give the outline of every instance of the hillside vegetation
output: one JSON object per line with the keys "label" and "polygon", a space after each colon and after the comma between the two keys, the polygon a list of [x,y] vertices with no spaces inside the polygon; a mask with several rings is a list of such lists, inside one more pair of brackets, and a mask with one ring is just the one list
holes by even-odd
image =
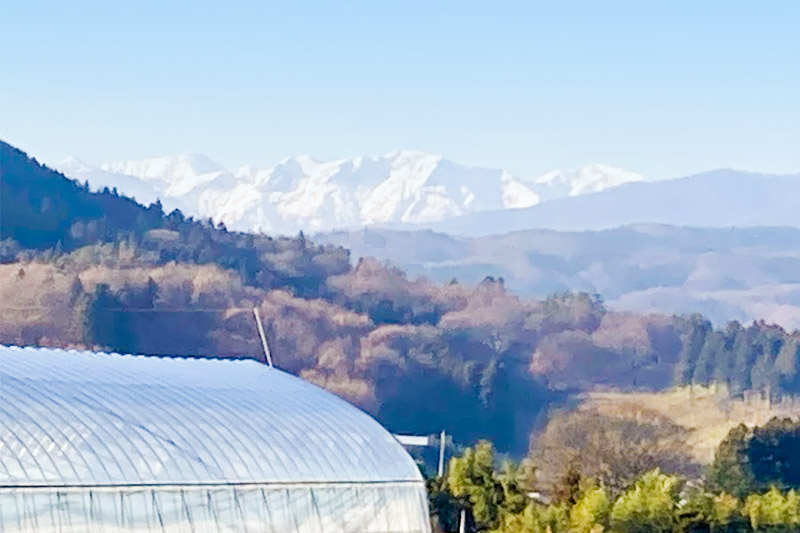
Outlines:
{"label": "hillside vegetation", "polygon": [[232,232],[206,221],[196,221],[176,211],[165,214],[158,202],[146,208],[109,190],[94,193],[3,143],[1,149],[0,244],[0,343],[88,347],[125,352],[208,357],[260,357],[261,348],[255,330],[251,308],[259,307],[278,366],[336,392],[372,413],[392,430],[426,434],[445,428],[461,443],[489,437],[502,451],[526,452],[529,434],[544,407],[570,393],[590,390],[597,386],[659,390],[676,384],[720,382],[736,394],[749,390],[763,390],[775,397],[799,390],[797,364],[800,335],[761,323],[715,330],[704,318],[610,312],[597,295],[565,292],[542,299],[523,299],[507,290],[502,279],[488,277],[476,285],[442,284],[407,277],[399,268],[368,258],[352,264],[347,249],[315,245],[303,236],[281,238]]}
{"label": "hillside vegetation", "polygon": [[465,517],[462,531],[504,533],[707,533],[793,533],[800,529],[800,470],[792,460],[800,443],[800,425],[787,420],[773,419],[763,427],[732,432],[720,448],[711,476],[704,480],[694,480],[652,468],[634,477],[624,486],[614,489],[596,478],[572,476],[564,480],[561,491],[544,501],[537,492],[531,497],[531,474],[536,473],[536,465],[499,460],[492,446],[484,440],[451,460],[446,477],[429,481],[434,532],[458,531],[460,515]]}
{"label": "hillside vegetation", "polygon": [[789,396],[776,400],[771,400],[768,395],[748,393],[741,397],[732,397],[726,387],[688,386],[661,392],[630,392],[594,391],[587,394],[578,409],[595,411],[609,416],[630,417],[640,417],[646,413],[657,413],[687,432],[687,450],[699,464],[710,464],[714,457],[714,451],[731,429],[742,424],[751,427],[764,425],[773,418],[800,418],[800,400]]}

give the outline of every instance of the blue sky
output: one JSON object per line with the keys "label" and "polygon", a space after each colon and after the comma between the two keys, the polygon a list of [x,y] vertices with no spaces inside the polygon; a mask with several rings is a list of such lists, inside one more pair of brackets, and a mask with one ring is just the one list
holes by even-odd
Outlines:
{"label": "blue sky", "polygon": [[308,153],[320,159],[382,153],[399,148],[429,150],[467,164],[507,168],[521,177],[596,162],[616,164],[659,178],[722,167],[774,172],[800,172],[800,2],[675,1],[639,2],[253,2],[6,2],[0,20],[2,76],[0,83],[0,137],[49,163],[73,154],[94,162],[198,151],[231,166],[248,163],[268,166],[289,155]]}

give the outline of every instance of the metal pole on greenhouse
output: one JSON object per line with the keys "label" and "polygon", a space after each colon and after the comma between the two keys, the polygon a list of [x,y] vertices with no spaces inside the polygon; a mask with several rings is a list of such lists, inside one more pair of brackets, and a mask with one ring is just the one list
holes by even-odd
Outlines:
{"label": "metal pole on greenhouse", "polygon": [[255,317],[256,322],[258,331],[262,345],[263,350],[265,355],[265,360],[269,367],[273,367],[273,364],[269,347],[268,343],[263,326],[261,320],[259,311],[257,307],[254,307],[252,311]]}

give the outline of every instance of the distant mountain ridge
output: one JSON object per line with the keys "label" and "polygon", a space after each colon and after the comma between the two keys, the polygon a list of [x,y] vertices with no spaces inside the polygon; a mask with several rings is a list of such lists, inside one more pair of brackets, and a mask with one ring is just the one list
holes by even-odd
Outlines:
{"label": "distant mountain ridge", "polygon": [[427,224],[484,211],[522,209],[555,199],[592,193],[643,180],[642,175],[609,165],[589,165],[576,170],[552,171],[534,179],[519,178],[502,169],[470,167],[455,163],[439,155],[416,151],[395,151],[382,156],[320,161],[306,155],[287,158],[271,168],[242,167],[232,171],[205,156],[193,154],[93,165],[72,157],[55,166],[69,177],[88,182],[94,189],[113,188],[146,204],[160,198],[166,209],[178,208],[190,215],[212,219],[233,229],[285,233],[325,231],[392,224]]}
{"label": "distant mountain ridge", "polygon": [[786,175],[771,175],[723,169],[670,180],[625,184],[593,194],[557,199],[524,209],[475,213],[435,223],[417,226],[452,234],[475,237],[536,228],[564,231],[604,230],[641,223],[696,227],[800,226],[800,174]]}
{"label": "distant mountain ridge", "polygon": [[454,278],[464,284],[478,283],[487,276],[502,277],[507,288],[522,296],[537,297],[563,291],[582,291],[601,294],[610,308],[638,312],[701,313],[720,326],[733,319],[746,323],[760,319],[791,329],[800,329],[800,228],[696,228],[644,224],[599,231],[565,232],[541,229],[526,230],[482,237],[459,237],[431,231],[397,231],[376,229],[315,235],[314,240],[351,249],[353,261],[371,256],[396,264],[413,276],[422,276],[443,284]]}

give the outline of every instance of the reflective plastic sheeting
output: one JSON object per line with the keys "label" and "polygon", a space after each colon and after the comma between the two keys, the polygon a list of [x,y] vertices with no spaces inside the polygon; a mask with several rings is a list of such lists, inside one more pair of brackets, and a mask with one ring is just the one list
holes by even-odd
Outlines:
{"label": "reflective plastic sheeting", "polygon": [[145,532],[190,533],[194,532],[311,533],[421,533],[429,531],[428,518],[418,512],[426,497],[424,487],[413,484],[288,487],[228,487],[97,489],[87,490],[0,490],[0,530],[6,533],[37,532],[46,533]]}
{"label": "reflective plastic sheeting", "polygon": [[395,438],[371,417],[341,399],[305,381],[252,360],[221,360],[128,356],[34,348],[0,347],[0,485],[179,483],[395,481],[423,481],[417,467]]}
{"label": "reflective plastic sheeting", "polygon": [[35,532],[175,532],[430,533],[426,488],[417,466],[394,437],[367,414],[322,389],[283,372],[250,360],[220,360],[127,356],[100,353],[0,346],[0,533]]}

